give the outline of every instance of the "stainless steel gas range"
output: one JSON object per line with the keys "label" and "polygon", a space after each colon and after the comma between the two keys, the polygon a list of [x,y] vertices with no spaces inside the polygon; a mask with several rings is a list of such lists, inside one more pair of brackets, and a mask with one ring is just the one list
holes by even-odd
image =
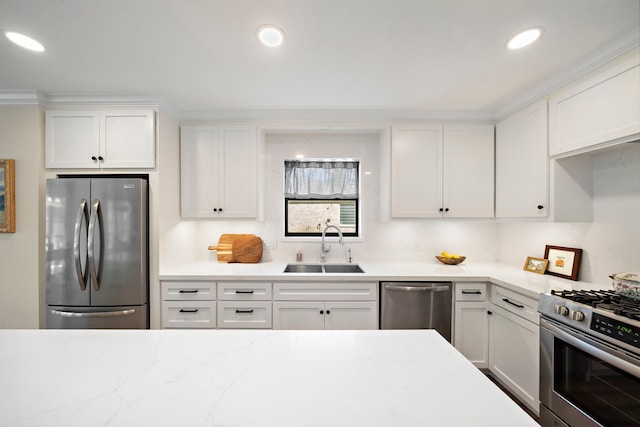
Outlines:
{"label": "stainless steel gas range", "polygon": [[541,411],[540,418],[542,425],[551,427],[562,426],[578,427],[591,426],[640,426],[640,301],[616,294],[612,291],[555,291],[541,295],[538,310],[540,314],[540,391]]}

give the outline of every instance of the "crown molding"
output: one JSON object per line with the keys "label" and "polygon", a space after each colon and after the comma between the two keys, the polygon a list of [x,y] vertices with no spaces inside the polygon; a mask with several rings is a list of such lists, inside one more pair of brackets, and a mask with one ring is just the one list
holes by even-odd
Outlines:
{"label": "crown molding", "polygon": [[42,105],[44,93],[38,91],[33,90],[29,91],[0,91],[0,105]]}

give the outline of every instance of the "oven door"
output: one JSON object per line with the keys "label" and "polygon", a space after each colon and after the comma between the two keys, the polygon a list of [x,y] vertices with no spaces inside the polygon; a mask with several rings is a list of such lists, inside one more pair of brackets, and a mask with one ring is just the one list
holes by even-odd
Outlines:
{"label": "oven door", "polygon": [[620,350],[596,338],[568,328],[552,320],[541,318],[540,325],[540,400],[548,409],[570,426],[574,427],[607,426],[640,426],[640,359],[636,356]]}

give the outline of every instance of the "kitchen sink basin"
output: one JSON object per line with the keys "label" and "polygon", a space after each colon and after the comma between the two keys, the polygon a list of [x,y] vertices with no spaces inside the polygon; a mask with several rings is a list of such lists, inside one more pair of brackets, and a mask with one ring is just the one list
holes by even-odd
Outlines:
{"label": "kitchen sink basin", "polygon": [[324,269],[325,273],[362,273],[364,272],[359,265],[355,264],[325,264]]}
{"label": "kitchen sink basin", "polygon": [[288,264],[283,272],[288,273],[357,273],[363,273],[364,271],[356,264],[324,264],[326,265],[318,264]]}
{"label": "kitchen sink basin", "polygon": [[283,272],[288,273],[321,273],[323,272],[321,264],[288,264]]}

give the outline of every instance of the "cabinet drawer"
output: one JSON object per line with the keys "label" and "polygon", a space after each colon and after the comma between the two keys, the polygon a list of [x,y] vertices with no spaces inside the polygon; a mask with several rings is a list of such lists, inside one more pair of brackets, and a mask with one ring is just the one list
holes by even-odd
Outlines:
{"label": "cabinet drawer", "polygon": [[217,286],[218,300],[227,300],[246,301],[250,300],[257,301],[270,301],[272,298],[272,284],[268,282],[219,282]]}
{"label": "cabinet drawer", "polygon": [[491,288],[491,303],[532,322],[539,325],[539,315],[537,311],[538,301],[498,286],[493,285]]}
{"label": "cabinet drawer", "polygon": [[162,301],[162,324],[163,328],[216,328],[216,305],[215,301]]}
{"label": "cabinet drawer", "polygon": [[487,292],[486,283],[482,282],[472,283],[455,283],[455,289],[456,301],[487,301]]}
{"label": "cabinet drawer", "polygon": [[246,302],[220,301],[217,303],[218,309],[217,315],[218,319],[218,326],[220,329],[227,328],[263,328],[268,329],[272,327],[272,302]]}
{"label": "cabinet drawer", "polygon": [[161,282],[162,300],[191,301],[189,300],[215,300],[215,282],[183,281]]}
{"label": "cabinet drawer", "polygon": [[377,299],[377,294],[378,284],[367,282],[363,283],[337,282],[304,282],[300,283],[292,282],[284,282],[280,283],[274,283],[274,300],[321,301],[350,301],[357,300],[368,301]]}

